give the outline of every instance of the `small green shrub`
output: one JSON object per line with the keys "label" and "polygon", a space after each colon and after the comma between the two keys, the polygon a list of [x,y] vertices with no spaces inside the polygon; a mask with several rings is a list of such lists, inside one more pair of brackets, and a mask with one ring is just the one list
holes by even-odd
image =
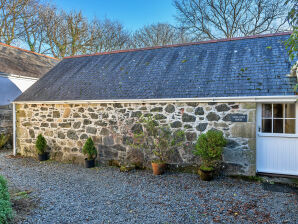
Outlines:
{"label": "small green shrub", "polygon": [[13,217],[12,212],[12,208],[10,200],[10,195],[9,195],[6,181],[1,175],[0,178],[0,223],[3,224],[9,223],[9,222]]}
{"label": "small green shrub", "polygon": [[87,155],[88,160],[91,160],[95,158],[97,154],[96,147],[95,149],[94,143],[91,137],[89,137],[83,147],[83,151],[82,149],[83,154]]}
{"label": "small green shrub", "polygon": [[11,136],[7,134],[7,135],[3,133],[1,134],[0,135],[0,149],[7,143],[10,137]]}
{"label": "small green shrub", "polygon": [[226,141],[224,137],[222,132],[214,130],[210,130],[205,134],[201,134],[199,137],[195,146],[195,150],[193,151],[194,155],[200,156],[202,160],[203,164],[200,168],[203,170],[209,171],[213,168],[214,169],[216,165],[216,163],[222,159],[222,152],[223,148],[226,144]]}
{"label": "small green shrub", "polygon": [[44,138],[42,134],[39,134],[36,141],[36,145],[37,153],[41,155],[41,154],[45,153],[45,152],[47,145],[46,139]]}

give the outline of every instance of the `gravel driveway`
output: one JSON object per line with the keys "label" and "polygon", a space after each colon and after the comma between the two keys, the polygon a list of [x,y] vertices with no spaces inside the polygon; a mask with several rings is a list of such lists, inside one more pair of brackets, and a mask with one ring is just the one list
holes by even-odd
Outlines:
{"label": "gravel driveway", "polygon": [[293,193],[284,193],[264,191],[261,184],[228,178],[220,179],[210,182],[201,182],[196,175],[181,173],[168,173],[162,176],[153,176],[150,171],[132,171],[128,173],[120,173],[118,168],[108,167],[103,167],[92,169],[86,169],[76,165],[53,162],[38,162],[30,158],[7,158],[8,153],[0,152],[0,174],[7,178],[11,187],[14,186],[23,191],[32,190],[30,197],[40,200],[38,204],[22,223],[149,223],[265,223],[298,223],[297,195]]}

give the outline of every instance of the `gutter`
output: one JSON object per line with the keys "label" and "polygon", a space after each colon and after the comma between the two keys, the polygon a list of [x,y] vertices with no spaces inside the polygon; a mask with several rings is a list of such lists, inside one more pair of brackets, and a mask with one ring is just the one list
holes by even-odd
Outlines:
{"label": "gutter", "polygon": [[27,79],[36,81],[40,78],[37,78],[26,76],[12,74],[8,74],[6,73],[0,72],[0,76],[2,77],[9,78],[14,78],[23,79]]}
{"label": "gutter", "polygon": [[298,95],[290,95],[286,96],[263,96],[241,97],[216,97],[194,98],[172,98],[150,99],[120,99],[98,100],[75,100],[47,101],[14,101],[15,104],[84,104],[105,103],[149,103],[184,102],[253,102],[257,103],[260,102],[264,103],[268,102],[275,103],[273,102],[289,103],[293,103],[298,101]]}
{"label": "gutter", "polygon": [[13,155],[16,156],[16,151],[17,153],[16,146],[16,107],[14,101],[13,103]]}

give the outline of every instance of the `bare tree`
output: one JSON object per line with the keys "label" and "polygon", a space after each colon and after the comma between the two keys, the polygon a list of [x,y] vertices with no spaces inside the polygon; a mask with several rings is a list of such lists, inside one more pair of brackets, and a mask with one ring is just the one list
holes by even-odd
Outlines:
{"label": "bare tree", "polygon": [[35,52],[45,54],[50,53],[49,51],[49,47],[46,43],[47,37],[46,32],[45,25],[40,18],[40,14],[42,13],[45,6],[41,5],[38,0],[30,0],[30,2],[25,7],[21,15],[20,21],[21,25],[20,32],[20,39],[26,43],[27,43],[29,50]]}
{"label": "bare tree", "polygon": [[90,25],[90,38],[87,50],[88,53],[103,52],[115,50],[118,50],[127,48],[130,40],[130,34],[127,32],[122,24],[116,21],[112,21],[108,19],[106,19],[103,21],[97,20],[99,19],[94,19]]}
{"label": "bare tree", "polygon": [[51,53],[54,57],[61,58],[67,56],[71,56],[82,53],[86,52],[86,48],[90,38],[89,25],[88,20],[83,16],[81,12],[70,12],[68,13],[62,10],[59,10],[53,6],[47,6],[40,9],[39,17],[42,21],[42,25],[46,33],[46,43],[49,47]]}
{"label": "bare tree", "polygon": [[67,29],[67,23],[65,19],[65,15],[66,16],[64,11],[59,11],[53,6],[46,6],[41,10],[39,15],[46,33],[46,42],[50,49],[51,54],[55,57],[58,58],[64,57],[68,55],[69,55],[68,49],[69,40],[68,42]]}
{"label": "bare tree", "polygon": [[284,3],[284,0],[174,0],[173,3],[177,11],[176,19],[180,22],[181,26],[189,30],[199,40],[207,39],[228,38],[266,33],[280,32],[288,27],[286,20],[287,12],[288,12],[287,7]]}
{"label": "bare tree", "polygon": [[89,54],[97,52],[102,52],[131,48],[163,45],[180,43],[190,41],[185,28],[176,28],[168,24],[155,24],[141,28],[132,35],[127,31],[121,23],[107,19],[102,21],[95,18],[91,22],[80,12],[73,11],[69,12],[56,8],[56,6],[48,4],[42,4],[42,0],[0,0],[0,41],[10,44],[14,41],[19,41],[23,44],[27,44],[29,50],[36,52],[50,55],[59,58],[81,54]]}
{"label": "bare tree", "polygon": [[159,24],[154,24],[147,26],[145,26],[136,31],[132,36],[131,45],[134,48],[146,47],[155,46],[162,46],[172,44],[182,43],[185,42],[190,41],[189,37],[186,35],[185,31],[181,28],[176,28],[173,26],[169,24],[161,23],[157,23]]}
{"label": "bare tree", "polygon": [[70,12],[65,15],[65,17],[67,25],[67,34],[69,41],[69,55],[75,55],[81,53],[85,53],[86,51],[86,47],[87,47],[90,40],[90,36],[89,31],[90,33],[89,27],[89,23],[87,19],[82,15],[82,12]]}
{"label": "bare tree", "polygon": [[87,18],[83,16],[81,12],[66,12],[62,10],[59,10],[52,6],[48,6],[43,8],[40,14],[41,20],[46,31],[47,40],[46,42],[50,49],[51,53],[54,57],[62,58],[66,56],[71,56],[79,54],[89,54],[99,52],[121,49],[125,48],[129,38],[129,34],[125,30],[122,24],[108,20],[102,21],[95,19],[93,21],[89,22]]}
{"label": "bare tree", "polygon": [[0,41],[5,43],[9,45],[16,39],[17,39],[19,34],[20,28],[20,18],[22,15],[24,9],[28,4],[30,0],[0,0]]}

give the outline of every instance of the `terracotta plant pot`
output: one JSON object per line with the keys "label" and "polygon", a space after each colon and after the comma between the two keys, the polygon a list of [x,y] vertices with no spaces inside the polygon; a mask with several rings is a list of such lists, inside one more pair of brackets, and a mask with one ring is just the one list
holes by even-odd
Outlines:
{"label": "terracotta plant pot", "polygon": [[44,161],[48,160],[48,153],[46,152],[45,153],[39,154],[38,155],[38,160],[40,161]]}
{"label": "terracotta plant pot", "polygon": [[91,168],[95,167],[95,159],[90,160],[86,159],[85,160],[85,168]]}
{"label": "terracotta plant pot", "polygon": [[164,173],[166,165],[165,163],[156,163],[152,162],[151,165],[152,163],[153,174],[156,175],[160,175]]}
{"label": "terracotta plant pot", "polygon": [[198,171],[198,175],[199,174],[201,179],[205,181],[211,181],[213,179],[214,175],[214,170],[210,171],[207,171],[199,169]]}

